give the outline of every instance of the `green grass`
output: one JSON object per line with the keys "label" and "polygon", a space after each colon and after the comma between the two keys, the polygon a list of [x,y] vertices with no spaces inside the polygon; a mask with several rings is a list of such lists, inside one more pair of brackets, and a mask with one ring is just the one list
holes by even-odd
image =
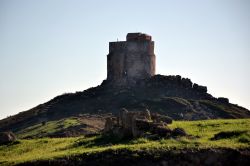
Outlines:
{"label": "green grass", "polygon": [[[246,139],[246,140],[250,138],[250,119],[234,119],[232,120],[213,120],[191,121],[175,121],[172,125],[171,123],[170,128],[174,128],[178,127],[183,128],[187,131],[186,132],[196,137],[197,137],[197,143],[198,143],[203,146],[222,147],[234,148],[238,148],[250,146],[250,141],[245,141],[244,145],[240,139]],[[243,133],[237,136],[223,139],[223,138],[216,140],[211,140],[214,136],[214,135],[219,133],[222,132],[230,132],[232,131],[237,132],[241,132]]]}
{"label": "green grass", "polygon": [[[145,138],[141,138],[130,140],[120,140],[116,138],[99,136],[84,138],[86,137],[66,138],[48,138],[32,139],[28,140],[22,139],[17,143],[0,146],[0,164],[6,165],[10,164],[21,163],[27,161],[31,161],[45,159],[51,159],[59,157],[75,155],[85,153],[100,153],[105,150],[112,149],[112,150],[123,149],[127,149],[132,151],[137,150],[165,150],[189,148],[195,149],[218,148],[226,148],[239,149],[250,148],[250,119],[239,119],[235,120],[215,120],[193,121],[175,121],[168,127],[173,128],[180,127],[185,129],[188,134],[193,135],[190,137],[184,137],[155,140],[150,140]],[[213,139],[217,133],[227,134],[225,136],[217,139]]]}
{"label": "green grass", "polygon": [[61,130],[67,129],[69,127],[80,125],[79,121],[75,117],[71,117],[71,118],[64,119],[57,121],[51,121],[47,122],[44,126],[42,123],[31,126],[20,131],[16,133],[19,139],[20,138],[24,138],[31,137],[29,138],[38,137],[42,137],[47,136],[50,134],[56,133],[57,132]]}

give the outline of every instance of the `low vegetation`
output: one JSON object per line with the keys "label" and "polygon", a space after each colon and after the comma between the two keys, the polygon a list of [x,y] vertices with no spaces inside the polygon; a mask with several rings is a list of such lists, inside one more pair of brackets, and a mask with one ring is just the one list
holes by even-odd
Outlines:
{"label": "low vegetation", "polygon": [[14,131],[16,135],[17,135],[19,139],[28,139],[39,138],[48,137],[52,138],[61,137],[73,137],[85,135],[92,135],[100,132],[100,131],[104,126],[106,115],[97,115],[81,114],[83,115],[74,116],[57,120],[53,120],[45,122],[46,121],[42,121],[33,125],[31,125],[25,128]]}
{"label": "low vegetation", "polygon": [[[162,138],[157,140],[152,140],[145,138],[140,138],[129,140],[120,140],[116,138],[101,135],[89,137],[54,138],[21,139],[14,143],[0,146],[0,164],[5,165],[21,163],[29,161],[42,160],[52,160],[56,158],[68,156],[67,157],[83,154],[103,153],[103,151],[110,150],[114,151],[122,149],[132,151],[142,150],[146,151],[159,150],[193,149],[223,148],[236,149],[250,149],[250,119],[236,119],[234,120],[212,120],[190,121],[175,121],[168,127],[173,128],[179,127],[184,129],[191,136],[185,137],[181,137],[166,139]],[[76,123],[72,118],[68,123]],[[41,132],[41,125],[37,131],[37,132]],[[20,134],[19,136],[25,136]]]}
{"label": "low vegetation", "polygon": [[52,121],[51,121],[44,123],[43,122],[29,127],[24,129],[25,130],[20,130],[17,134],[19,138],[27,138],[42,137],[50,135],[63,130],[67,130],[67,128],[76,126],[80,125],[80,123],[78,119],[73,117],[65,119],[58,120]]}

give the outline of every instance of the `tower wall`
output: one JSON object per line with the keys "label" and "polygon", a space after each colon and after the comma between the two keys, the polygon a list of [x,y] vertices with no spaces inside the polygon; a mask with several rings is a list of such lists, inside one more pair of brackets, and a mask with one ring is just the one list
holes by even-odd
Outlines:
{"label": "tower wall", "polygon": [[135,84],[137,80],[148,78],[155,75],[155,63],[154,46],[154,42],[150,40],[133,40],[118,42],[109,42],[109,53],[107,56],[107,80],[117,85],[131,85]]}

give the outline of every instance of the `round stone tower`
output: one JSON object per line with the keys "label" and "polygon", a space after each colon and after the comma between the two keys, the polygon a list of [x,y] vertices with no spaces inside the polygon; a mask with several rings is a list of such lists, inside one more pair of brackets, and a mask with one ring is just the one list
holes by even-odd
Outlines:
{"label": "round stone tower", "polygon": [[109,42],[109,53],[107,56],[107,81],[118,86],[135,85],[137,81],[143,79],[148,78],[155,75],[155,62],[154,45],[154,41],[151,40],[151,36],[141,33],[128,33],[125,41]]}

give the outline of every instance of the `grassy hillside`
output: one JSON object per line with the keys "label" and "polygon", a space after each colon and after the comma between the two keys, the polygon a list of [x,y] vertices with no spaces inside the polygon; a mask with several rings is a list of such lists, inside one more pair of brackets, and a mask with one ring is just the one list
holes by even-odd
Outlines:
{"label": "grassy hillside", "polygon": [[[89,155],[102,153],[108,150],[115,151],[119,150],[138,151],[166,151],[175,149],[198,149],[219,148],[242,149],[250,149],[250,119],[237,119],[235,120],[213,120],[191,121],[175,121],[170,126],[170,128],[180,127],[185,129],[187,133],[191,135],[190,137],[184,137],[155,140],[150,140],[145,138],[141,138],[130,140],[119,140],[115,138],[101,136],[85,137],[63,138],[49,138],[27,139],[21,139],[17,142],[9,145],[4,145],[0,146],[0,164],[5,165],[14,164],[38,160],[51,160],[62,157],[72,157],[81,154],[89,154]],[[76,121],[72,120],[67,123],[76,124]]]}
{"label": "grassy hillside", "polygon": [[75,127],[80,125],[79,119],[71,117],[69,118],[60,120],[50,121],[46,123],[41,123],[28,127],[23,130],[18,131],[17,134],[19,138],[25,138],[40,137],[44,137],[52,135],[58,132],[63,132],[61,131],[66,130],[71,127]]}
{"label": "grassy hillside", "polygon": [[31,125],[23,129],[13,130],[18,137],[19,138],[23,139],[32,138],[53,137],[67,137],[78,136],[95,134],[100,132],[104,127],[105,119],[108,115],[95,115],[83,114],[77,117],[73,117],[63,118],[59,120],[54,120],[46,122],[42,122],[37,124]]}

